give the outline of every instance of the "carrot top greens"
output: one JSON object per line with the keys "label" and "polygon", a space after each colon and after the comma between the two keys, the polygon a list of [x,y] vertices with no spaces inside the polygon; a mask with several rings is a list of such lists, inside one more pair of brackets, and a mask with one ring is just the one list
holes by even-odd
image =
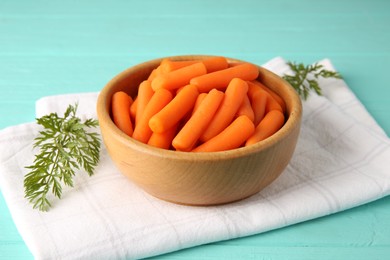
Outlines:
{"label": "carrot top greens", "polygon": [[290,83],[293,88],[294,88],[303,99],[306,100],[309,94],[310,90],[314,90],[318,95],[322,95],[322,92],[317,80],[319,77],[328,78],[334,78],[341,79],[342,77],[338,72],[332,71],[327,70],[322,67],[324,66],[317,63],[313,65],[304,65],[303,63],[287,62],[288,65],[293,72],[293,75],[284,74],[283,78]]}
{"label": "carrot top greens", "polygon": [[77,170],[83,169],[91,176],[99,161],[99,157],[101,142],[97,133],[87,131],[86,128],[93,128],[98,126],[98,121],[93,119],[88,119],[82,122],[80,118],[76,117],[77,105],[69,105],[63,117],[59,117],[55,112],[37,119],[37,123],[44,128],[35,139],[34,147],[40,148],[40,153],[35,156],[34,164],[26,167],[30,172],[26,174],[24,181],[25,197],[33,204],[33,208],[37,208],[42,211],[47,211],[51,205],[46,195],[51,191],[56,197],[61,198],[62,190],[61,183],[73,187],[73,178]]}

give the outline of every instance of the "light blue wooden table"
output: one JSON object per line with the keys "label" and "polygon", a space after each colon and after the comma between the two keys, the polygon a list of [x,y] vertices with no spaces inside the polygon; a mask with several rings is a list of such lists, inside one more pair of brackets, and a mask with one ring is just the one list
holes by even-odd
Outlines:
{"label": "light blue wooden table", "polygon": [[[99,91],[112,76],[134,64],[158,57],[183,54],[211,54],[229,56],[261,64],[276,56],[282,56],[289,60],[311,63],[324,58],[330,58],[347,83],[386,132],[390,136],[390,88],[389,83],[390,55],[390,0],[363,0],[293,1],[287,0],[251,1],[247,0],[233,1],[181,1],[177,0],[157,1],[102,1],[54,1],[0,0],[0,128],[34,120],[34,103],[36,99],[48,95],[81,92]],[[161,256],[156,259],[390,259],[390,196],[382,199],[347,211],[258,235],[201,246]],[[33,259],[15,226],[3,197],[0,194],[0,259]]]}

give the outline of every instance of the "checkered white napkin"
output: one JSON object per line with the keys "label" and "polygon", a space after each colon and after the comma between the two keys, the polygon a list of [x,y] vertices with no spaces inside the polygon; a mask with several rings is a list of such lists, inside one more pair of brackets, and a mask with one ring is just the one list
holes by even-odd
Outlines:
{"label": "checkered white napkin", "polygon": [[[32,142],[40,128],[31,123],[10,127],[0,131],[0,187],[19,232],[36,259],[126,259],[141,258],[160,254],[207,243],[255,234],[337,212],[381,198],[390,194],[390,142],[384,131],[380,128],[342,80],[328,79],[320,82],[325,96],[312,95],[303,104],[304,113],[300,137],[292,160],[282,175],[265,190],[245,200],[223,206],[207,207],[196,207],[176,205],[154,198],[137,187],[118,172],[104,149],[101,154],[101,161],[94,176],[89,177],[84,172],[77,175],[74,189],[66,188],[62,200],[54,200],[52,209],[44,213],[32,209],[24,197],[23,176],[28,171],[23,167],[33,162]],[[95,116],[96,93],[47,97],[37,101],[37,117],[53,112],[63,113],[68,104],[79,101],[79,115]],[[276,58],[263,66],[281,75],[289,69],[282,58]],[[322,64],[328,69],[333,70],[330,60],[323,60]]]}

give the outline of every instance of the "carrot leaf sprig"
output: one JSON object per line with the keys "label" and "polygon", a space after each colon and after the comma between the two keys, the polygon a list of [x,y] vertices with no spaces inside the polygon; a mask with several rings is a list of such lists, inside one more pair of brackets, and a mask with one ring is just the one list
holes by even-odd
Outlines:
{"label": "carrot leaf sprig", "polygon": [[324,66],[317,63],[313,65],[304,65],[303,63],[287,62],[288,65],[292,71],[293,75],[284,74],[283,78],[290,83],[290,84],[298,93],[304,100],[306,100],[311,90],[315,91],[318,95],[322,95],[322,92],[317,80],[319,77],[326,78],[333,78],[342,79],[342,76],[338,72],[334,71],[327,70],[322,67]]}
{"label": "carrot leaf sprig", "polygon": [[63,117],[58,116],[56,112],[36,119],[37,123],[44,128],[34,140],[34,148],[38,147],[41,153],[35,155],[33,165],[25,167],[31,171],[26,174],[24,180],[25,196],[33,206],[33,207],[46,212],[51,205],[47,195],[51,191],[55,197],[61,198],[62,192],[62,184],[73,187],[73,178],[77,170],[84,169],[90,177],[99,161],[99,157],[101,142],[98,133],[87,131],[88,128],[93,128],[98,126],[98,121],[93,119],[88,119],[83,122],[80,118],[76,117],[77,105],[69,105]]}

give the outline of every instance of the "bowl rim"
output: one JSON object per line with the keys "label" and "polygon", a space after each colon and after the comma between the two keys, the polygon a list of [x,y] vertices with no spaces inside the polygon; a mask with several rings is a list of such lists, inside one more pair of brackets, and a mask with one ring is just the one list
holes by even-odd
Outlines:
{"label": "bowl rim", "polygon": [[[215,161],[231,159],[257,153],[261,151],[266,150],[278,143],[288,136],[289,132],[299,126],[301,122],[302,112],[302,105],[300,97],[290,84],[281,77],[257,64],[251,63],[257,66],[262,74],[266,74],[274,80],[282,81],[286,87],[293,103],[295,104],[289,112],[287,120],[281,128],[275,133],[269,137],[255,144],[248,146],[225,151],[211,152],[201,152],[197,153],[193,152],[178,151],[159,148],[138,141],[127,135],[116,126],[113,121],[108,110],[110,102],[108,95],[115,82],[126,77],[130,73],[149,66],[153,64],[157,66],[163,59],[179,60],[202,59],[217,56],[215,55],[180,55],[176,56],[168,56],[150,60],[132,66],[120,72],[110,80],[106,84],[100,92],[98,96],[96,107],[99,124],[104,122],[118,141],[124,145],[127,146],[144,154],[148,154],[152,156],[157,156],[172,160],[189,161]],[[229,62],[249,62],[241,60],[224,56]]]}

